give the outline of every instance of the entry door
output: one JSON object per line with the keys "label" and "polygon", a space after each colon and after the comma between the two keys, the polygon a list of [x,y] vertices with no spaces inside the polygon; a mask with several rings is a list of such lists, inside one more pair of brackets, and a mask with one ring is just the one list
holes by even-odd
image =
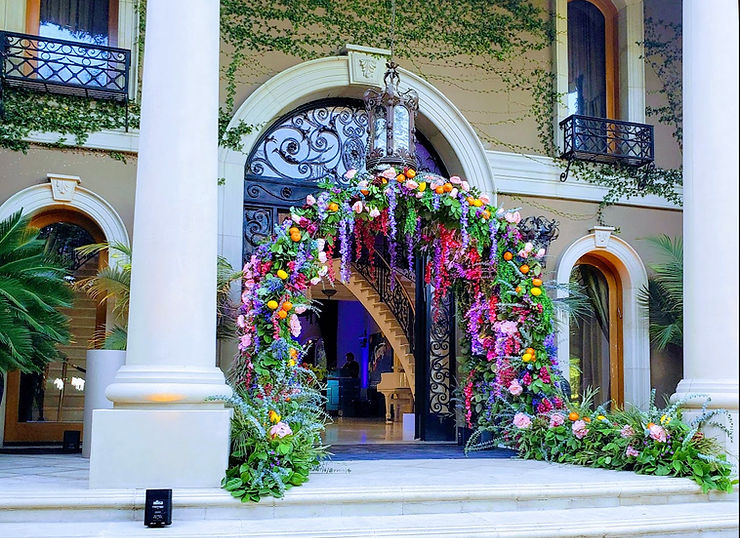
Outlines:
{"label": "entry door", "polygon": [[456,372],[455,335],[455,305],[454,296],[451,290],[441,302],[435,319],[432,287],[424,284],[423,268],[425,264],[418,258],[416,281],[416,322],[415,365],[416,399],[415,403],[416,421],[416,436],[423,441],[456,441],[456,416],[453,398]]}

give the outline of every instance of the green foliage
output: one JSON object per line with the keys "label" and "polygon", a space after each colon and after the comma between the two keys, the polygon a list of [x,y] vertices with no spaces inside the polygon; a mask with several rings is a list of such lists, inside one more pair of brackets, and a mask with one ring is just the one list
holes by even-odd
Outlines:
{"label": "green foliage", "polygon": [[[222,486],[234,496],[245,502],[257,502],[264,496],[282,497],[287,489],[300,485],[308,480],[310,471],[316,468],[326,453],[326,449],[321,443],[321,436],[327,416],[323,410],[323,400],[312,372],[305,369],[297,368],[302,384],[296,385],[295,379],[290,379],[279,373],[273,378],[274,383],[268,387],[259,387],[254,390],[235,389],[235,395],[227,400],[233,408],[230,462]],[[271,431],[273,427],[279,427],[289,423],[290,433]]]}
{"label": "green foliage", "polygon": [[233,339],[236,335],[236,327],[234,321],[238,307],[231,301],[230,296],[231,290],[234,283],[240,284],[243,273],[234,269],[225,257],[218,255],[217,262],[217,340],[224,340]]}
{"label": "green foliage", "polygon": [[[70,143],[80,146],[85,143],[91,133],[107,129],[122,129],[125,125],[126,110],[125,105],[112,101],[91,99],[86,97],[68,96],[41,93],[33,91],[6,87],[3,91],[4,118],[0,125],[0,147],[18,151],[26,152],[31,144],[25,139],[33,132],[42,132],[59,133],[60,137],[55,145],[61,147]],[[129,106],[129,128],[138,128],[138,106],[132,102]],[[120,159],[120,154],[113,157]]]}
{"label": "green foliage", "polygon": [[29,227],[30,217],[24,217],[20,211],[0,222],[0,374],[14,369],[26,372],[41,372],[49,361],[64,359],[56,345],[68,343],[70,334],[67,318],[59,312],[59,308],[72,306],[72,294],[65,281],[66,269],[46,251],[45,241],[38,239],[39,230]]}
{"label": "green foliage", "polygon": [[126,350],[128,314],[130,299],[131,261],[131,248],[121,243],[100,243],[83,246],[76,249],[81,255],[86,256],[107,252],[109,257],[109,263],[94,276],[82,279],[75,283],[75,288],[85,292],[91,298],[102,304],[108,301],[112,301],[113,307],[112,312],[117,322],[111,330],[107,330],[95,335],[94,340],[101,342],[104,349]]}
{"label": "green foliage", "polygon": [[663,262],[648,265],[653,274],[649,277],[647,286],[640,291],[639,301],[642,307],[647,310],[649,318],[651,339],[654,346],[660,351],[671,345],[683,348],[683,242],[681,237],[671,239],[667,234],[647,239],[662,258]]}
{"label": "green foliage", "polygon": [[[732,434],[725,426],[716,421],[716,416],[727,412],[720,410],[705,411],[689,424],[681,419],[681,402],[675,403],[662,411],[654,406],[654,390],[647,411],[636,409],[608,412],[602,407],[593,408],[588,397],[579,405],[573,405],[565,412],[557,411],[532,417],[529,427],[517,427],[513,422],[513,415],[503,416],[500,429],[495,432],[498,436],[495,442],[502,442],[517,449],[521,458],[573,464],[661,476],[688,477],[701,486],[704,493],[713,490],[731,493],[737,481],[733,476],[734,470],[723,449],[717,442],[698,431],[703,426],[718,426]],[[586,433],[580,437],[574,434],[580,428],[585,428]],[[574,421],[567,417],[568,412],[577,414]],[[560,421],[553,422],[553,415],[559,415]],[[475,449],[476,439],[471,438],[474,444],[467,449]]]}

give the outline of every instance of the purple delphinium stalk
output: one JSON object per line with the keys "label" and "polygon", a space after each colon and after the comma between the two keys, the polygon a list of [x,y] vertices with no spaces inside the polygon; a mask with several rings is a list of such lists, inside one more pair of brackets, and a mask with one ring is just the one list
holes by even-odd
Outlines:
{"label": "purple delphinium stalk", "polygon": [[495,263],[497,254],[497,240],[498,222],[496,218],[492,217],[489,221],[489,234],[491,242],[491,245],[489,257],[489,261],[492,265]]}
{"label": "purple delphinium stalk", "polygon": [[340,274],[340,280],[343,282],[348,282],[350,277],[350,271],[349,267],[350,261],[350,246],[349,241],[350,235],[348,222],[348,218],[343,218],[340,223],[339,228],[340,252],[341,259]]}
{"label": "purple delphinium stalk", "polygon": [[325,220],[327,216],[329,193],[323,191],[318,197],[316,204],[318,218],[322,221]]}
{"label": "purple delphinium stalk", "polygon": [[433,196],[433,208],[435,211],[439,209],[441,201],[441,196],[435,193]]}
{"label": "purple delphinium stalk", "polygon": [[[397,252],[397,225],[396,216],[397,198],[396,187],[395,183],[391,183],[385,191],[388,201],[388,218],[390,235],[389,242],[390,265],[391,275],[395,271]],[[396,279],[392,277],[390,283],[391,290],[392,292],[395,288]]]}
{"label": "purple delphinium stalk", "polygon": [[460,229],[462,241],[461,248],[459,252],[464,254],[467,249],[469,242],[468,224],[469,210],[469,205],[465,196],[460,195],[461,212],[460,219]]}

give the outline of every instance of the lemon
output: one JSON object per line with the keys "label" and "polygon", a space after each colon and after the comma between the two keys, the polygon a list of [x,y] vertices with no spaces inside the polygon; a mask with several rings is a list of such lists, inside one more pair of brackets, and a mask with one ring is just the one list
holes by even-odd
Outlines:
{"label": "lemon", "polygon": [[522,361],[526,363],[530,362],[532,359],[533,358],[531,354],[527,353],[525,353],[522,357]]}
{"label": "lemon", "polygon": [[419,192],[423,192],[425,191],[427,187],[427,183],[425,182],[421,182],[418,186],[418,190]]}
{"label": "lemon", "polygon": [[536,297],[540,296],[542,292],[541,288],[535,287],[530,290],[530,292],[531,294]]}
{"label": "lemon", "polygon": [[274,300],[269,300],[271,301],[268,301],[267,305],[269,309],[274,310],[278,308],[278,302]]}
{"label": "lemon", "polygon": [[283,280],[287,279],[289,275],[288,274],[287,272],[281,269],[276,273],[279,278]]}

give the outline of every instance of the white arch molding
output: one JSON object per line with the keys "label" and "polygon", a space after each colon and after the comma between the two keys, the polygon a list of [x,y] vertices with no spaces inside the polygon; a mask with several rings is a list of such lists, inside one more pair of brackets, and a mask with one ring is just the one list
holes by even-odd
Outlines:
{"label": "white arch molding", "polygon": [[[637,252],[625,241],[612,235],[604,244],[602,234],[591,233],[573,242],[562,254],[557,269],[557,283],[563,285],[569,283],[572,270],[580,258],[587,254],[606,254],[615,267],[622,284],[623,296],[623,365],[624,395],[625,403],[644,408],[648,403],[651,389],[650,378],[650,345],[648,323],[638,303],[638,293],[647,283],[647,272]],[[558,360],[561,372],[569,380],[570,349],[569,342],[569,320],[567,314],[558,313]],[[557,291],[558,297],[566,297],[568,293],[562,287]]]}
{"label": "white arch molding", "polygon": [[126,246],[130,244],[126,228],[121,218],[112,206],[105,200],[93,192],[78,185],[74,188],[74,193],[68,201],[55,198],[51,183],[30,186],[9,197],[0,207],[0,221],[22,209],[25,215],[34,215],[49,209],[68,208],[78,211],[91,219],[100,227],[107,242],[118,242]]}
{"label": "white arch molding", "polygon": [[[348,56],[335,56],[305,62],[286,69],[265,82],[247,98],[234,115],[229,126],[233,127],[242,121],[258,127],[242,138],[243,152],[222,148],[219,157],[219,177],[225,181],[220,190],[220,252],[236,267],[241,267],[242,245],[244,168],[247,156],[262,133],[279,117],[301,105],[320,98],[333,97],[361,97],[367,86],[350,82],[350,61]],[[419,95],[420,110],[417,126],[429,140],[451,173],[460,175],[485,192],[491,193],[495,203],[496,188],[493,173],[482,144],[466,118],[445,95],[428,82],[408,71],[401,69],[401,91],[414,87]]]}

